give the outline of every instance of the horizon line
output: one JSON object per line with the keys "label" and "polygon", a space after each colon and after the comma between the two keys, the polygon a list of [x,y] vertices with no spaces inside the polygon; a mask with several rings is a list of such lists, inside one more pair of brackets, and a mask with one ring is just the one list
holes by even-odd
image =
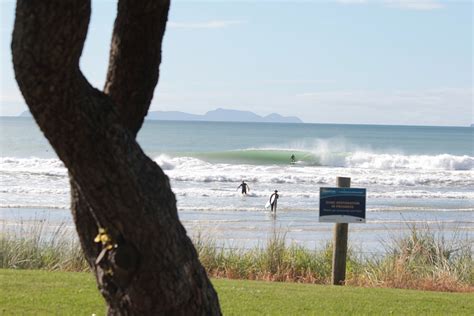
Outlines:
{"label": "horizon line", "polygon": [[[220,121],[198,120],[178,120],[148,119],[145,117],[145,121],[171,122],[186,122],[209,123],[237,123],[260,124],[285,124],[300,125],[304,124],[309,125],[342,125],[375,126],[388,126],[411,127],[447,127],[445,128],[453,127],[470,128],[474,128],[474,122],[468,125],[433,125],[399,124],[375,123],[346,123],[324,122],[303,122],[299,123],[285,122],[262,122],[240,121]],[[10,118],[31,119],[35,119],[31,116],[21,116],[21,113],[17,115],[0,115],[0,118]]]}

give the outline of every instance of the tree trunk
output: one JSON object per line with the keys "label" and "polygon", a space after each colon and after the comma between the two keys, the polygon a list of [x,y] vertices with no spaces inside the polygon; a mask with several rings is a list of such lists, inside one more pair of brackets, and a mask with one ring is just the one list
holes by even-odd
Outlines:
{"label": "tree trunk", "polygon": [[16,78],[26,102],[39,126],[68,170],[70,178],[73,216],[84,253],[95,274],[100,290],[107,302],[109,315],[204,314],[220,314],[218,298],[197,256],[196,251],[178,218],[175,197],[171,190],[168,178],[156,164],[144,154],[135,139],[147,112],[158,80],[162,38],[164,33],[169,6],[169,1],[142,1],[120,0],[113,34],[107,79],[103,93],[92,87],[79,70],[79,62],[85,39],[90,16],[90,2],[85,0],[18,0],[12,44],[13,60]]}

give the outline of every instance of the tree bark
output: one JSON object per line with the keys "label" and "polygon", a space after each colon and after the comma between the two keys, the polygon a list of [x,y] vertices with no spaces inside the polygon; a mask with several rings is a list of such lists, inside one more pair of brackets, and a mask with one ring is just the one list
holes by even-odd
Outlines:
{"label": "tree bark", "polygon": [[103,93],[92,87],[79,70],[79,61],[86,36],[90,15],[90,0],[18,0],[12,46],[15,75],[21,91],[37,123],[68,170],[70,176],[73,216],[84,253],[96,276],[99,288],[107,302],[109,315],[204,314],[221,314],[217,295],[198,259],[196,251],[178,217],[175,197],[171,190],[168,178],[156,164],[144,154],[135,139],[147,112],[158,80],[162,38],[165,30],[169,5],[169,1],[119,1],[112,42],[107,79]]}

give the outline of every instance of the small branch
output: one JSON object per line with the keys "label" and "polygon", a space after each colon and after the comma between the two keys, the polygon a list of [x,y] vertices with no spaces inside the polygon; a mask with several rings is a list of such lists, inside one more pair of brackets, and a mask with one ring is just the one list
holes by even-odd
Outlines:
{"label": "small branch", "polygon": [[119,0],[118,11],[115,22],[111,46],[108,72],[104,90],[105,94],[109,95],[117,106],[120,120],[123,125],[136,135],[141,126],[149,108],[159,76],[159,66],[161,62],[161,48],[167,20],[169,7],[169,1],[141,1]]}

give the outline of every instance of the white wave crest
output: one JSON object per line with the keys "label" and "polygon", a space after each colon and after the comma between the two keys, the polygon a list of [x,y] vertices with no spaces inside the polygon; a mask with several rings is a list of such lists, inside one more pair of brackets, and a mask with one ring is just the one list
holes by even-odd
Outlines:
{"label": "white wave crest", "polygon": [[65,188],[49,188],[27,187],[0,187],[0,193],[13,194],[33,194],[40,195],[44,194],[59,195],[69,194],[69,188],[68,186]]}
{"label": "white wave crest", "polygon": [[19,203],[14,203],[8,204],[0,203],[0,208],[4,208],[6,209],[10,208],[15,209],[21,208],[26,209],[42,209],[40,210],[49,209],[61,209],[66,210],[70,209],[70,205],[68,204],[39,204]]}
{"label": "white wave crest", "polygon": [[470,170],[474,169],[474,157],[465,155],[461,156],[457,156],[448,154],[444,154],[432,156],[426,155],[412,155],[390,154],[377,154],[365,152],[357,152],[346,157],[345,162],[345,167],[358,168],[393,169],[443,170]]}
{"label": "white wave crest", "polygon": [[[163,166],[173,166],[164,170],[173,182],[224,183],[237,183],[243,180],[253,183],[270,184],[320,185],[333,183],[336,176],[346,175],[351,176],[358,185],[376,185],[409,187],[421,186],[453,187],[458,186],[462,187],[474,185],[474,174],[472,170],[458,170],[453,168],[448,170],[427,168],[423,165],[415,169],[415,162],[411,163],[411,168],[390,168],[392,155],[386,158],[373,154],[361,154],[360,159],[349,160],[350,167],[328,167],[288,165],[253,165],[241,164],[209,163],[193,157],[177,157],[173,158],[161,156],[154,160]],[[456,168],[466,167],[469,162],[465,162],[461,159]],[[412,156],[413,161],[417,160]]]}
{"label": "white wave crest", "polygon": [[46,159],[33,157],[29,158],[0,157],[0,171],[5,172],[10,172],[34,174],[39,174],[48,176],[67,176],[67,171],[62,162],[58,159]]}
{"label": "white wave crest", "polygon": [[174,164],[169,156],[165,155],[161,155],[157,157],[153,160],[164,170],[171,170],[175,168],[175,164]]}

